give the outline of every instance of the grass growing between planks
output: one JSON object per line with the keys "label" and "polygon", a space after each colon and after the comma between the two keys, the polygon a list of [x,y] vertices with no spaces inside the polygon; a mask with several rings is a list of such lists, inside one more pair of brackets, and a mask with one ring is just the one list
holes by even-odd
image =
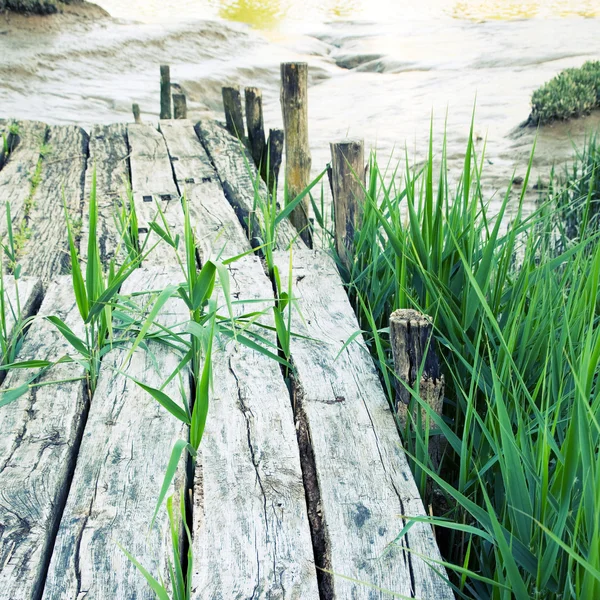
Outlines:
{"label": "grass growing between planks", "polygon": [[[584,218],[575,240],[566,237],[562,223],[565,208],[556,208],[565,192],[588,215],[595,177],[577,178],[578,173],[597,173],[600,157],[590,144],[584,154],[593,164],[578,163],[575,180],[554,189],[534,214],[523,215],[523,197],[511,198],[509,189],[493,215],[480,188],[482,157],[476,157],[471,132],[461,179],[456,187],[449,187],[444,150],[435,157],[431,141],[425,166],[415,173],[408,164],[404,173],[382,173],[375,158],[371,157],[362,224],[355,236],[353,266],[346,274],[350,293],[391,403],[396,393],[388,334],[388,317],[396,308],[416,308],[432,318],[446,379],[445,409],[442,420],[423,404],[431,422],[407,424],[403,438],[417,482],[427,505],[431,502],[429,478],[438,490],[436,517],[424,518],[443,533],[443,551],[459,597],[527,600],[531,598],[600,598],[600,529],[596,523],[600,508],[600,387],[598,377],[600,362],[600,248],[597,230]],[[433,469],[427,452],[431,433],[442,433],[448,447],[438,470]],[[502,222],[509,203],[518,210],[510,225]],[[434,160],[441,160],[439,174],[434,173]]]}

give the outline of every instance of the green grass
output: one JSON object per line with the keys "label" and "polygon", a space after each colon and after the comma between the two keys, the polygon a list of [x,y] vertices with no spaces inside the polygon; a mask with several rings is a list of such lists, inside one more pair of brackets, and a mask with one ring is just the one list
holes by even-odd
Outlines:
{"label": "green grass", "polygon": [[594,109],[600,107],[600,61],[589,61],[579,68],[572,68],[564,70],[533,93],[531,102],[532,108],[528,123],[532,125],[542,125],[557,120],[564,120],[588,114]]}
{"label": "green grass", "polygon": [[[597,229],[582,224],[576,241],[565,237],[559,200],[565,189],[556,185],[537,211],[525,217],[522,208],[523,196],[512,198],[509,189],[494,214],[484,199],[480,186],[483,156],[476,156],[471,132],[459,185],[449,188],[444,148],[437,157],[430,142],[428,162],[416,173],[407,165],[402,173],[381,173],[376,158],[371,157],[363,222],[354,239],[354,263],[346,274],[349,292],[392,404],[395,380],[388,336],[388,317],[396,308],[416,308],[432,318],[446,379],[444,416],[440,418],[424,405],[430,423],[409,423],[403,432],[404,444],[426,505],[434,502],[437,517],[425,519],[436,526],[458,595],[471,598],[594,598],[600,596],[600,531],[596,524],[600,508],[600,390],[597,376],[600,366],[600,328],[598,324],[600,257]],[[447,451],[436,472],[428,456],[429,435],[441,433],[447,440]],[[586,204],[591,182],[576,179],[566,185],[577,203]],[[502,222],[509,203],[518,208],[509,226]],[[590,172],[580,161],[575,173]],[[437,177],[432,165],[442,162]],[[596,152],[592,172],[599,166]],[[583,154],[590,158],[592,145]]]}

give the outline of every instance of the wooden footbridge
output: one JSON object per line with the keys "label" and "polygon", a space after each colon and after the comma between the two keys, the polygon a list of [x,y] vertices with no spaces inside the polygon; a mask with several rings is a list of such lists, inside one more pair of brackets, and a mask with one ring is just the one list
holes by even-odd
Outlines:
{"label": "wooden footbridge", "polygon": [[[368,350],[360,336],[340,353],[344,343],[359,327],[333,260],[325,252],[307,249],[289,222],[280,223],[276,259],[286,280],[292,247],[292,288],[303,317],[295,316],[291,349],[295,375],[291,393],[276,362],[234,342],[220,345],[214,358],[214,391],[197,467],[189,486],[193,491],[193,599],[368,599],[402,597],[442,600],[454,598],[441,567],[427,564],[441,558],[430,526],[417,523],[394,544],[408,517],[426,514]],[[126,349],[115,349],[104,356],[94,397],[88,397],[81,367],[75,363],[58,365],[41,377],[64,382],[35,388],[0,409],[0,599],[84,600],[151,599],[154,594],[118,545],[128,550],[154,576],[168,581],[167,558],[171,555],[168,517],[164,508],[150,531],[149,527],[173,443],[188,435],[185,427],[131,380],[128,374],[158,388],[177,365],[177,356],[152,342],[132,355],[124,373],[119,371]],[[85,255],[88,204],[94,167],[100,208],[100,244],[103,260],[116,254],[119,234],[112,213],[128,182],[133,192],[140,238],[156,235],[148,228],[159,203],[173,232],[183,231],[181,196],[185,192],[199,247],[199,262],[218,255],[233,256],[251,249],[243,224],[253,217],[254,189],[248,169],[254,168],[238,141],[213,121],[162,120],[158,127],[147,124],[93,126],[89,134],[75,126],[50,126],[36,122],[0,123],[14,148],[0,160],[0,236],[6,236],[6,202],[19,243],[22,271],[18,289],[22,314],[57,315],[78,335],[83,327],[72,292],[63,201],[72,215],[81,215],[80,248]],[[234,307],[242,315],[273,303],[273,287],[258,256],[250,254],[229,266],[233,294],[242,301]],[[182,278],[171,253],[159,247],[124,285],[121,294],[160,289]],[[71,350],[67,342],[47,320],[39,318],[28,329],[17,359],[58,358]],[[172,299],[158,316],[163,324],[183,322],[190,316],[183,302]],[[31,370],[10,370],[1,389],[15,389],[32,378]],[[16,300],[15,283],[7,276],[5,294],[13,304]],[[179,398],[178,383],[172,381],[164,391]]]}

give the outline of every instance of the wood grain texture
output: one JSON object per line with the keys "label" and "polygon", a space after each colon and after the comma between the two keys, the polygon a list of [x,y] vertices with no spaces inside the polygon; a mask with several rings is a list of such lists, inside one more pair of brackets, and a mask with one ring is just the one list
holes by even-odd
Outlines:
{"label": "wood grain texture", "polygon": [[[251,238],[261,238],[261,229],[264,225],[264,218],[261,210],[255,210],[254,181],[258,186],[257,191],[259,202],[266,202],[268,197],[266,185],[258,175],[251,156],[245,147],[241,145],[239,141],[228,133],[224,127],[215,121],[207,120],[202,120],[196,124],[196,131],[217,172],[227,199],[234,209],[239,219],[250,234]],[[304,246],[296,231],[288,220],[284,219],[279,225],[277,231],[277,244],[280,249],[287,249],[292,242],[297,247]]]}
{"label": "wood grain texture", "polygon": [[[397,546],[388,546],[405,524],[400,515],[424,515],[424,509],[400,442],[394,420],[364,341],[359,337],[337,357],[344,343],[359,327],[333,261],[324,252],[295,251],[293,258],[293,293],[305,322],[295,316],[292,330],[313,339],[293,338],[291,351],[296,371],[297,384],[295,399],[300,426],[306,427],[314,459],[323,529],[324,550],[321,564],[334,572],[409,597],[436,600],[454,598],[450,588],[424,562],[404,547],[435,559],[441,558],[431,528],[423,524],[416,524]],[[329,584],[329,598],[389,598],[386,593],[334,576]],[[286,289],[289,255],[279,251],[276,258]]]}
{"label": "wood grain texture", "polygon": [[47,141],[48,148],[43,157],[40,180],[33,197],[33,205],[22,214],[27,223],[27,232],[28,238],[20,252],[20,262],[24,274],[41,277],[44,281],[48,281],[59,275],[67,273],[70,265],[67,232],[65,221],[65,204],[72,220],[77,223],[81,221],[84,184],[88,146],[88,136],[81,128],[74,126],[50,126]]}
{"label": "wood grain texture", "polygon": [[[285,135],[286,177],[285,181],[288,192],[288,197],[292,200],[298,196],[310,183],[311,157],[308,136],[308,63],[281,63],[281,104]],[[290,221],[301,234],[304,240],[308,245],[312,245],[312,233],[310,228],[309,215],[310,202],[307,195],[296,207],[290,215]]]}
{"label": "wood grain texture", "polygon": [[[135,556],[154,576],[168,579],[166,560],[171,552],[166,511],[162,508],[150,533],[149,527],[174,443],[179,439],[187,439],[187,427],[165,410],[150,396],[119,370],[153,387],[160,387],[180,361],[178,353],[150,341],[148,351],[138,350],[123,367],[126,349],[114,349],[104,358],[98,383],[92,402],[70,491],[58,533],[43,598],[47,600],[77,599],[98,600],[153,599],[154,595],[141,575],[129,561],[117,544],[121,545]],[[139,269],[123,284],[122,295],[144,290],[160,290],[179,279],[178,272]],[[172,326],[188,317],[186,306],[179,299],[167,301],[157,320],[163,325]],[[179,383],[176,378],[163,390],[179,402]],[[182,384],[189,398],[189,377],[184,373]],[[179,478],[172,491],[180,490],[183,480]],[[138,301],[145,304],[149,299],[141,296]]]}
{"label": "wood grain texture", "polygon": [[[80,248],[80,255],[84,260],[87,256],[87,249],[89,237],[89,202],[94,171],[96,176],[96,196],[98,204],[98,224],[97,235],[101,260],[107,269],[109,261],[114,258],[119,247],[120,237],[117,225],[116,214],[127,194],[127,187],[130,183],[129,178],[127,128],[126,124],[115,124],[113,125],[94,125],[91,130],[89,141],[89,155],[85,179],[85,187]],[[124,251],[121,258],[125,258]]]}
{"label": "wood grain texture", "polygon": [[330,143],[332,175],[332,182],[335,222],[335,238],[336,250],[346,267],[350,270],[352,261],[352,251],[354,244],[355,229],[362,223],[362,215],[364,210],[365,190],[364,142],[360,140],[344,140],[336,143]]}
{"label": "wood grain texture", "polygon": [[160,126],[166,141],[179,188],[186,196],[192,224],[195,234],[201,261],[220,256],[226,258],[238,255],[250,249],[247,237],[232,208],[225,197],[217,175],[204,148],[196,135],[191,121],[161,121]]}
{"label": "wood grain texture", "polygon": [[[317,600],[319,596],[290,397],[277,362],[232,341],[217,350],[214,356],[214,391],[201,450],[201,460],[196,471],[194,523],[194,565],[193,596],[195,600],[278,598]],[[264,303],[236,304],[235,309],[238,314],[267,309],[266,323],[274,325],[269,308],[273,305],[271,284],[265,276],[259,258],[250,256],[230,265],[232,293],[241,299],[265,299]],[[273,342],[275,337],[267,332],[267,337]]]}
{"label": "wood grain texture", "polygon": [[[179,191],[173,177],[173,173],[164,138],[156,128],[150,125],[138,124],[129,124],[128,129],[128,138],[130,153],[131,179],[135,206],[137,214],[140,248],[148,234],[147,250],[161,239],[149,229],[149,225],[158,215],[158,204],[164,214],[173,238],[178,234],[183,236],[183,212],[181,206]],[[177,265],[174,252],[165,242],[161,242],[144,263],[144,266]],[[162,225],[160,217],[156,220]]]}
{"label": "wood grain texture", "polygon": [[[76,455],[88,405],[85,381],[79,380],[33,388],[14,402],[2,407],[0,411],[0,587],[2,597],[14,600],[22,600],[40,597],[52,546],[74,467]],[[73,349],[51,323],[42,319],[36,319],[29,330],[19,356],[19,360],[40,359],[56,360]],[[40,315],[57,315],[78,335],[82,335],[83,327],[72,292],[70,277],[64,277],[50,285],[39,312]],[[84,369],[75,364],[62,364],[43,375],[39,381],[48,382],[75,378],[84,376]],[[1,389],[5,390],[25,384],[36,372],[29,370],[14,370],[9,373]]]}
{"label": "wood grain texture", "polygon": [[40,150],[46,139],[47,131],[47,126],[42,123],[30,121],[17,121],[15,124],[19,132],[17,145],[0,172],[0,236],[3,240],[7,234],[6,205],[7,201],[11,208],[11,218],[14,231],[18,231],[21,221],[24,217],[25,205],[31,191],[32,181],[40,155]]}

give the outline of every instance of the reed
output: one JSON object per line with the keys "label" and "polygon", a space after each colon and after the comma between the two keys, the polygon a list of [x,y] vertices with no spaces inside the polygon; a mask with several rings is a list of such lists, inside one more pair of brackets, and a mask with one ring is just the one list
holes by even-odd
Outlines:
{"label": "reed", "polygon": [[[476,156],[471,129],[461,179],[454,188],[448,184],[444,145],[437,156],[430,140],[428,161],[416,172],[408,162],[401,178],[399,168],[382,173],[375,156],[371,156],[362,224],[355,234],[351,267],[344,271],[350,294],[392,405],[395,393],[395,380],[389,344],[388,317],[397,308],[416,308],[432,317],[447,380],[444,416],[440,417],[412,390],[413,398],[427,415],[428,423],[408,423],[402,436],[418,484],[427,504],[432,504],[436,515],[423,519],[435,526],[459,598],[594,598],[600,594],[600,533],[595,521],[600,508],[600,472],[597,459],[600,449],[600,391],[597,375],[600,365],[600,329],[598,322],[600,259],[597,229],[582,226],[577,240],[566,239],[563,225],[564,209],[556,210],[565,188],[555,186],[532,215],[523,214],[524,191],[514,200],[507,190],[496,214],[492,214],[481,187],[483,156]],[[434,469],[428,456],[429,436],[443,434],[448,448],[438,469]],[[568,192],[586,207],[589,203],[592,178],[568,183]],[[508,205],[515,202],[517,214],[508,225],[504,218]],[[590,172],[580,161],[575,173]],[[440,161],[438,176],[434,177],[434,162]],[[412,519],[399,537],[419,519]],[[597,152],[592,172],[599,166]],[[589,145],[583,156],[591,157]]]}

